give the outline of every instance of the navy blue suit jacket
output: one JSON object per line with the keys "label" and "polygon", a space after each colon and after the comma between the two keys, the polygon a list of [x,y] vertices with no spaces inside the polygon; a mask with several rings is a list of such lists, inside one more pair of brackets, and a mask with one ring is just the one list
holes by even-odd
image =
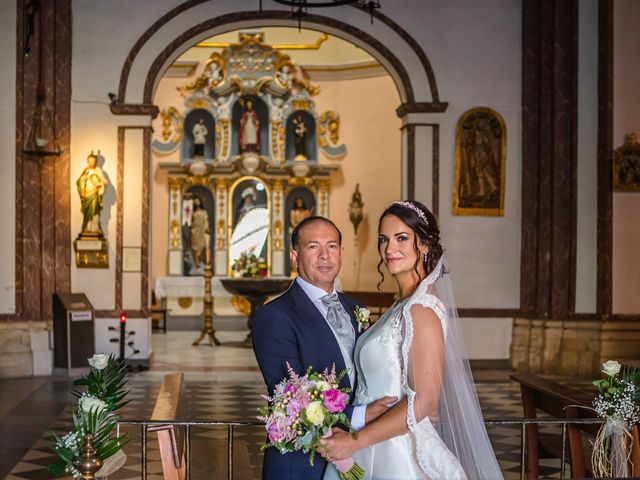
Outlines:
{"label": "navy blue suit jacket", "polygon": [[[304,374],[310,365],[317,371],[331,368],[334,363],[338,373],[345,369],[345,364],[337,341],[331,329],[320,312],[298,283],[294,281],[287,292],[256,311],[252,331],[254,351],[270,395],[276,385],[287,376],[286,361],[298,374]],[[265,450],[263,469],[263,480],[295,480],[300,479],[321,480],[327,463],[321,456],[315,455],[313,468],[309,463],[309,456],[301,452],[295,452],[283,454],[272,447]],[[340,301],[350,316],[357,338],[358,330],[354,312],[358,303],[339,292]],[[345,374],[339,386],[352,388],[352,396],[355,388]],[[352,407],[347,407],[346,415],[350,418],[352,413]]]}

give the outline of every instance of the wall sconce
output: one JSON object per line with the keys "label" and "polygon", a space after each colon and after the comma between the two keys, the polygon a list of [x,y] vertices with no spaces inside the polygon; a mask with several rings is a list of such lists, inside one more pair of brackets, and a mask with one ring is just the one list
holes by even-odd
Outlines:
{"label": "wall sconce", "polygon": [[354,227],[354,233],[356,237],[358,228],[363,219],[363,209],[364,205],[362,201],[362,196],[359,190],[359,183],[358,183],[352,195],[352,199],[349,205],[348,211],[349,213],[349,218]]}

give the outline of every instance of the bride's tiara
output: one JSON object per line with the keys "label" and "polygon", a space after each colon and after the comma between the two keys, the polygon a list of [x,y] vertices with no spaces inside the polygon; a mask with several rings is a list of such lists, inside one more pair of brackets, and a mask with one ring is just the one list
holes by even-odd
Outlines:
{"label": "bride's tiara", "polygon": [[411,202],[409,201],[396,201],[392,203],[388,206],[395,205],[399,205],[403,207],[408,208],[415,212],[421,220],[425,222],[428,226],[430,224],[429,223],[426,217],[426,216],[422,210]]}

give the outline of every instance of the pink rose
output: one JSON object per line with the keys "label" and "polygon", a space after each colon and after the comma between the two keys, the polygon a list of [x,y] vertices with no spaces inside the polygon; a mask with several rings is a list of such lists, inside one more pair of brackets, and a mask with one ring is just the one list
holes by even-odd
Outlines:
{"label": "pink rose", "polygon": [[324,392],[323,402],[325,406],[330,413],[338,413],[344,411],[348,398],[347,394],[335,389],[331,389]]}

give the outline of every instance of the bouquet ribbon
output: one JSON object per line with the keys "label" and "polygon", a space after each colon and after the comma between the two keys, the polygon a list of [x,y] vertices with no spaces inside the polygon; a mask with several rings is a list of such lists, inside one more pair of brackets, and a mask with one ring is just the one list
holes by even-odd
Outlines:
{"label": "bouquet ribbon", "polygon": [[[629,476],[629,470],[628,466],[631,452],[629,447],[633,439],[628,426],[627,422],[608,418],[599,430],[594,443],[594,453],[592,459],[592,465],[594,473],[605,476],[612,476],[616,478],[625,478]],[[607,456],[607,446],[609,446],[610,450]]]}
{"label": "bouquet ribbon", "polygon": [[[332,461],[333,464],[336,468],[340,474],[340,478],[346,480],[358,480],[362,479],[364,475],[364,471],[357,465],[352,457],[348,457],[350,458],[340,460]],[[327,433],[322,438],[328,438],[334,434],[330,428]]]}

